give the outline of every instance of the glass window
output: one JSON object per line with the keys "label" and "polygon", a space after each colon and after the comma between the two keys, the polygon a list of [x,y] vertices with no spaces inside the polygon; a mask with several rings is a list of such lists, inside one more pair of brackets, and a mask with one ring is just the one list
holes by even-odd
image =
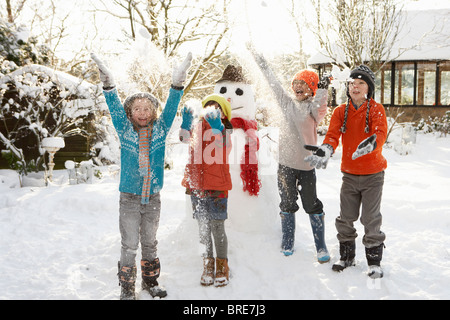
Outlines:
{"label": "glass window", "polygon": [[396,105],[412,105],[414,102],[414,64],[410,63],[396,63],[395,78],[395,101],[394,101]]}
{"label": "glass window", "polygon": [[450,105],[450,62],[448,61],[446,62],[442,62],[439,64],[440,78],[440,96],[439,105]]}
{"label": "glass window", "polygon": [[[399,105],[410,106],[414,105],[419,106],[434,106],[436,103],[436,94],[438,94],[437,100],[439,106],[450,106],[450,61],[440,61],[437,69],[437,62],[425,61],[417,61],[416,63],[412,62],[395,62],[395,71],[392,75],[392,63],[388,63],[382,67],[376,75],[375,90],[375,100],[384,105],[390,105],[392,101],[391,93],[392,85],[394,80],[394,97],[393,101],[394,105]],[[333,105],[345,102],[347,98],[343,90],[341,97],[337,91],[333,99]],[[322,74],[331,72],[331,65],[328,65],[320,70]],[[436,72],[438,68],[439,74],[437,79]],[[436,81],[438,81],[438,86],[436,89]]]}
{"label": "glass window", "polygon": [[416,87],[417,93],[417,105],[435,105],[436,99],[435,100],[436,88],[436,63],[417,63],[417,83]]}
{"label": "glass window", "polygon": [[391,64],[387,64],[377,73],[376,80],[375,100],[379,100],[382,105],[391,104],[391,85],[392,81],[391,76],[392,73],[391,68]]}

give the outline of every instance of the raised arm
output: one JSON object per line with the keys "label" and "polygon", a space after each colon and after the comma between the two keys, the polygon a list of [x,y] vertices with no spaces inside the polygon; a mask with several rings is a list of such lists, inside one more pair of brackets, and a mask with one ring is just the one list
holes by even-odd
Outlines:
{"label": "raised arm", "polygon": [[91,58],[96,64],[98,68],[99,76],[104,92],[105,99],[109,109],[114,126],[118,132],[122,131],[125,125],[128,120],[126,113],[120,100],[117,93],[116,87],[113,76],[111,72],[101,60],[93,53],[91,53]]}
{"label": "raised arm", "polygon": [[251,44],[247,44],[248,49],[252,55],[256,63],[262,72],[265,78],[266,78],[280,105],[280,107],[284,108],[290,103],[292,99],[289,95],[284,89],[282,85],[270,67],[267,61],[262,54],[258,53]]}
{"label": "raised arm", "polygon": [[192,131],[192,125],[194,117],[192,108],[185,105],[181,111],[182,118],[182,122],[179,133],[179,138],[181,142],[185,143],[189,143]]}
{"label": "raised arm", "polygon": [[169,130],[172,124],[176,114],[178,107],[180,101],[183,94],[183,84],[186,79],[187,75],[187,71],[191,65],[192,57],[192,53],[189,52],[187,56],[183,62],[180,66],[175,66],[173,70],[172,77],[172,83],[168,99],[161,117],[166,129]]}

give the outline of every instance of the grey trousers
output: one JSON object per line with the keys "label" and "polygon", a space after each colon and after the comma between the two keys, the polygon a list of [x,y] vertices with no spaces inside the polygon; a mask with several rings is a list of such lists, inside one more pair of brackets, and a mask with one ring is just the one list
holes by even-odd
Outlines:
{"label": "grey trousers", "polygon": [[227,237],[224,224],[225,220],[217,220],[201,219],[197,219],[199,227],[200,244],[205,245],[205,251],[202,256],[212,258],[214,257],[212,235],[214,238],[214,243],[217,257],[221,259],[226,259],[228,251],[228,244]]}
{"label": "grey trousers", "polygon": [[141,244],[142,258],[151,261],[157,258],[157,244],[156,235],[159,225],[161,205],[160,194],[158,193],[151,195],[148,204],[141,204],[141,196],[127,193],[120,193],[119,220],[119,225],[121,236],[121,249],[120,266],[135,266],[135,260],[140,241]]}
{"label": "grey trousers", "polygon": [[337,235],[339,242],[352,241],[357,237],[357,233],[353,223],[359,218],[361,209],[361,216],[360,220],[364,227],[365,234],[362,241],[365,247],[370,248],[380,245],[385,239],[385,234],[381,231],[382,217],[380,210],[381,204],[382,193],[384,182],[384,170],[382,172],[370,175],[352,175],[347,173],[343,173],[343,181],[340,196],[340,216],[337,217],[335,223],[338,234]]}

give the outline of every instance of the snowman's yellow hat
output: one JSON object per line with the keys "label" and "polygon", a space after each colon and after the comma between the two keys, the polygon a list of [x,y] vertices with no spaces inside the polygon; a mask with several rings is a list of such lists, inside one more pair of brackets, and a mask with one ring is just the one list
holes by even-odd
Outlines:
{"label": "snowman's yellow hat", "polygon": [[228,120],[231,120],[231,105],[229,101],[224,97],[222,95],[216,94],[212,94],[207,96],[202,100],[202,107],[204,108],[207,102],[212,101],[213,101],[217,102],[220,106],[222,110],[222,111]]}

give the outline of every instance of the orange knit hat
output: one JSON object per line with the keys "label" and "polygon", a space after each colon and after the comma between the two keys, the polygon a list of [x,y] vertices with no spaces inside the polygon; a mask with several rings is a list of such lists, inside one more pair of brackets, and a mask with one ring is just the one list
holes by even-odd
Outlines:
{"label": "orange knit hat", "polygon": [[302,80],[306,82],[308,86],[312,91],[313,92],[313,96],[315,95],[318,88],[319,78],[318,74],[316,72],[309,70],[302,70],[296,74],[292,80],[291,85],[292,85],[294,80]]}

